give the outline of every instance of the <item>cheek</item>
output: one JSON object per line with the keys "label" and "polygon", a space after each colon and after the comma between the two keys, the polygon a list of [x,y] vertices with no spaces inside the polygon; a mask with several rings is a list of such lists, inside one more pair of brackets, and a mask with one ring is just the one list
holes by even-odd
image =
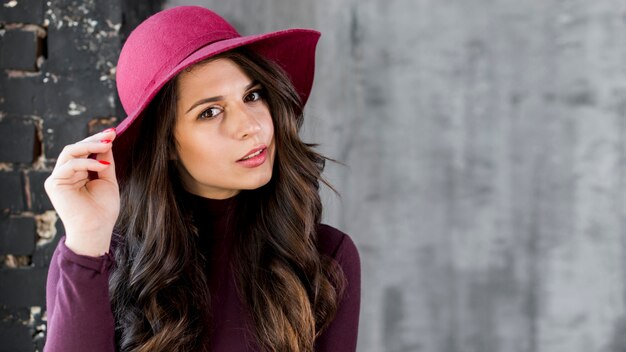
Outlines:
{"label": "cheek", "polygon": [[193,131],[186,131],[183,133],[177,135],[179,147],[178,148],[178,155],[181,160],[187,169],[191,172],[195,170],[202,169],[204,165],[208,165],[215,164],[219,159],[219,155],[224,155],[220,149],[219,146],[218,138],[210,137],[205,133],[201,133],[197,130]]}
{"label": "cheek", "polygon": [[271,145],[270,161],[269,165],[272,169],[274,167],[275,159],[276,161],[277,149],[275,135],[274,125],[272,120],[270,116],[268,127],[268,138],[269,142]]}
{"label": "cheek", "polygon": [[268,112],[264,120],[264,125],[263,123],[264,129],[268,132],[266,132],[271,139],[273,140],[274,132],[274,126],[272,117],[270,113]]}
{"label": "cheek", "polygon": [[268,129],[268,133],[271,142],[274,142],[274,127],[270,119],[270,122],[267,129]]}

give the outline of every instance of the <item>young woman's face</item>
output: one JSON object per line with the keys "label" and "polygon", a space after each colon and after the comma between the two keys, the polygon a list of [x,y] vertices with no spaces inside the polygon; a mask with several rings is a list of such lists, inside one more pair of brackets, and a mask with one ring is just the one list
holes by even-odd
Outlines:
{"label": "young woman's face", "polygon": [[[186,191],[208,198],[222,199],[234,196],[241,190],[258,188],[266,184],[271,178],[275,153],[274,130],[272,119],[261,85],[250,78],[232,60],[222,58],[193,67],[179,76],[177,88],[178,96],[174,134],[177,145],[177,156],[181,178]],[[251,158],[244,158],[253,154]]]}

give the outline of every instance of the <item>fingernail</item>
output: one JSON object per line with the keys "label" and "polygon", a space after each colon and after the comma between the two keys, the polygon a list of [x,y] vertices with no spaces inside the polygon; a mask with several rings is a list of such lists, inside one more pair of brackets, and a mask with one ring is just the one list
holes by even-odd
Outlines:
{"label": "fingernail", "polygon": [[111,127],[113,128],[109,128],[102,131],[102,133],[113,132],[115,131],[115,127]]}
{"label": "fingernail", "polygon": [[110,162],[103,160],[98,160],[101,164],[108,165],[110,165]]}
{"label": "fingernail", "polygon": [[113,140],[106,139],[104,139],[99,141],[102,143],[109,143]]}

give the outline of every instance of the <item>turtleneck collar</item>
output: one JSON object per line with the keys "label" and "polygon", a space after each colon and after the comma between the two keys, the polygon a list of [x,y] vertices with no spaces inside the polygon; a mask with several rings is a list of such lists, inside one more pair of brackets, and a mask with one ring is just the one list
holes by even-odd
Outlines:
{"label": "turtleneck collar", "polygon": [[185,205],[190,211],[192,220],[198,231],[199,238],[197,244],[199,250],[205,254],[206,259],[205,268],[207,275],[210,291],[214,293],[219,292],[221,283],[227,281],[235,241],[234,222],[235,204],[236,206],[237,196],[225,199],[213,199],[200,196],[184,191],[182,199],[185,203]]}
{"label": "turtleneck collar", "polygon": [[185,190],[184,193],[185,198],[189,205],[191,205],[192,209],[200,209],[208,212],[212,214],[219,214],[223,213],[227,211],[234,206],[237,196],[233,196],[229,198],[223,199],[218,199],[208,198],[198,195],[189,192]]}
{"label": "turtleneck collar", "polygon": [[201,196],[184,191],[184,200],[186,204],[191,210],[194,222],[201,234],[207,232],[211,234],[210,237],[217,238],[227,237],[232,234],[232,220],[235,209],[237,196],[224,199],[214,199]]}

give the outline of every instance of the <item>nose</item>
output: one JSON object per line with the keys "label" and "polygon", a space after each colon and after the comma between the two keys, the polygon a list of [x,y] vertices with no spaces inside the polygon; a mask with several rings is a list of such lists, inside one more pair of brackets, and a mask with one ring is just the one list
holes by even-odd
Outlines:
{"label": "nose", "polygon": [[230,115],[231,125],[233,129],[233,133],[235,138],[242,139],[246,139],[258,133],[261,129],[261,125],[254,113],[244,104],[237,104],[237,106],[232,110]]}

